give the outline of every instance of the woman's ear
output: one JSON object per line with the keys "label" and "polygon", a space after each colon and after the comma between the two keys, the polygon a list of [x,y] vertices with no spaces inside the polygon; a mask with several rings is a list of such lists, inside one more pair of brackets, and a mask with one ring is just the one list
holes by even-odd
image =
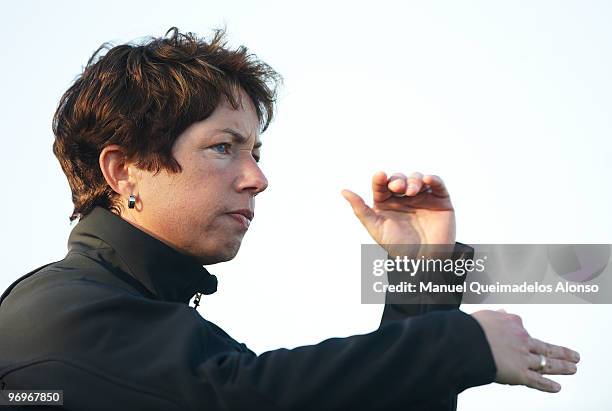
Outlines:
{"label": "woman's ear", "polygon": [[133,169],[136,167],[126,162],[125,152],[122,147],[118,145],[110,145],[103,148],[99,157],[99,165],[103,175],[108,185],[123,198],[128,198],[133,192],[136,183]]}

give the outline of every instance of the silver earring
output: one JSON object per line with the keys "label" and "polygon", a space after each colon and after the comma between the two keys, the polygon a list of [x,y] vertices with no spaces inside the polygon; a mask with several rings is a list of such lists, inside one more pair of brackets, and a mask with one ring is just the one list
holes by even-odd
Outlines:
{"label": "silver earring", "polygon": [[134,195],[132,194],[130,194],[128,202],[128,207],[131,209],[133,209],[135,206],[136,199]]}

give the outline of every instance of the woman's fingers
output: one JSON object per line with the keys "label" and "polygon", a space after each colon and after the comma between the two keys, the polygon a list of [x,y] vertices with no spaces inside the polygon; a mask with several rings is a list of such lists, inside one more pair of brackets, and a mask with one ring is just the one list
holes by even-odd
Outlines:
{"label": "woman's fingers", "polygon": [[372,178],[372,189],[374,202],[382,202],[392,197],[414,196],[422,192],[433,193],[442,196],[448,196],[448,193],[441,178],[434,175],[424,175],[419,172],[414,172],[408,176],[402,173],[395,173],[388,177],[384,171],[377,171]]}
{"label": "woman's fingers", "polygon": [[[426,191],[430,192],[431,190],[429,183],[425,182],[423,174],[419,172],[415,172],[407,176],[402,173],[394,173],[388,179],[385,172],[380,171],[375,173],[372,179],[372,188],[375,201],[384,201],[392,195],[396,197],[413,196],[421,192]],[[433,176],[437,178],[431,180],[436,184],[444,188],[442,181],[439,177]]]}
{"label": "woman's fingers", "polygon": [[397,196],[404,196],[402,195],[413,196],[423,192],[428,192],[440,197],[448,197],[449,195],[444,182],[438,175],[424,175],[419,172],[415,172],[407,177],[401,173],[395,173],[389,179],[388,188],[390,192]]}
{"label": "woman's fingers", "polygon": [[406,195],[406,190],[408,185],[407,181],[407,177],[402,173],[395,173],[389,178],[387,186],[390,192],[395,196],[402,196]]}
{"label": "woman's fingers", "polygon": [[525,385],[529,387],[537,389],[544,392],[555,393],[560,391],[561,387],[558,383],[554,381],[544,377],[539,373],[528,369]]}
{"label": "woman's fingers", "polygon": [[432,194],[441,197],[448,197],[449,194],[443,181],[439,176],[435,175],[425,175],[423,178],[424,183],[430,186]]}
{"label": "woman's fingers", "polygon": [[420,192],[423,186],[423,174],[419,172],[413,172],[407,179],[407,184],[405,192],[406,195],[415,195]]}
{"label": "woman's fingers", "polygon": [[547,343],[542,341],[531,337],[529,349],[532,353],[541,354],[545,355],[547,358],[556,359],[567,361],[575,363],[578,363],[580,359],[579,353],[575,351],[565,347]]}
{"label": "woman's fingers", "polygon": [[386,173],[382,171],[378,171],[380,172],[375,173],[372,179],[372,184],[373,200],[376,202],[380,202],[384,201],[389,198],[392,194],[388,187],[388,179]]}
{"label": "woman's fingers", "polygon": [[[534,338],[530,338],[529,345],[530,355],[529,364],[529,368],[541,374],[562,375],[568,375],[575,374],[577,370],[576,364],[580,358],[578,353],[568,348],[548,343]],[[542,356],[544,356],[544,367],[542,367]]]}
{"label": "woman's fingers", "polygon": [[541,374],[560,375],[571,375],[577,373],[577,368],[574,362],[545,357],[544,366],[542,369],[542,359],[540,355],[531,353],[529,360],[529,369],[537,372]]}

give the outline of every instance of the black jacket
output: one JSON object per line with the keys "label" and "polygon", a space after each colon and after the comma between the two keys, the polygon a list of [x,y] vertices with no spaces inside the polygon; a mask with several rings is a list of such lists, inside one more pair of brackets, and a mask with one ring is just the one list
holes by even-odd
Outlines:
{"label": "black jacket", "polygon": [[[178,252],[105,209],[97,207],[73,228],[68,241],[68,252],[65,258],[37,269],[14,282],[0,298],[0,388],[5,389],[61,389],[64,393],[64,410],[232,410],[277,409],[299,410],[348,409],[387,409],[422,410],[454,409],[454,396],[467,388],[493,382],[496,371],[490,348],[478,322],[454,306],[386,305],[381,326],[371,333],[343,338],[331,338],[314,345],[270,351],[257,355],[187,304],[197,291],[208,295],[216,290],[216,278],[193,259]],[[433,308],[447,308],[443,311],[430,312]]]}

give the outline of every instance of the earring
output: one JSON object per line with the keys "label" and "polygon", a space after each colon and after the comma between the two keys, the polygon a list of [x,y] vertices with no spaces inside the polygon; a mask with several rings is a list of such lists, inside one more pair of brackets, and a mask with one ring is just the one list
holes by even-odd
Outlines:
{"label": "earring", "polygon": [[132,194],[130,194],[128,202],[128,207],[131,209],[133,209],[135,206],[136,199],[134,195]]}

